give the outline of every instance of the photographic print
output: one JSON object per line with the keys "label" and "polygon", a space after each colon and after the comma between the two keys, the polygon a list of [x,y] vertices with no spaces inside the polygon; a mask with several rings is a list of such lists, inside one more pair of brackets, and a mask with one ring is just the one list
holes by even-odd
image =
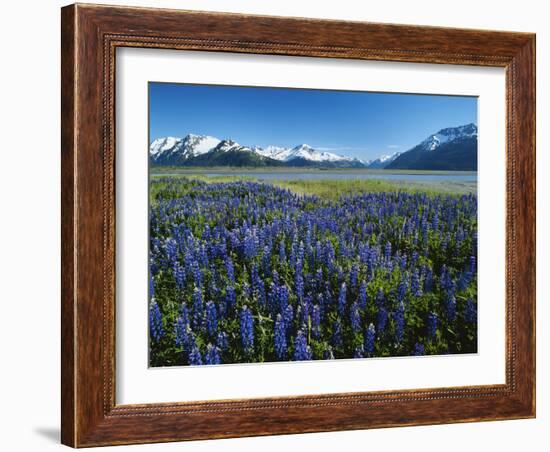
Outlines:
{"label": "photographic print", "polygon": [[182,84],[149,82],[149,108],[149,367],[162,367],[457,354],[477,353],[477,139],[477,97],[286,88]]}

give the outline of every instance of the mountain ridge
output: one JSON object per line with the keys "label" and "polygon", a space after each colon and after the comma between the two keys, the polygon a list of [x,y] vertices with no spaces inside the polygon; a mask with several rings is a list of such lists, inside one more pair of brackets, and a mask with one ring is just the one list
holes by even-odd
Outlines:
{"label": "mountain ridge", "polygon": [[477,171],[477,135],[478,131],[477,127],[473,122],[462,126],[442,129],[436,133],[431,135],[411,149],[403,153],[386,166],[386,169],[442,170],[471,171]]}
{"label": "mountain ridge", "polygon": [[266,147],[242,145],[231,139],[219,139],[214,136],[189,134],[182,138],[172,136],[157,138],[150,143],[149,156],[152,165],[166,166],[248,166],[348,168],[392,169],[477,170],[477,126],[473,123],[461,126],[444,128],[429,136],[417,145],[407,151],[384,155],[372,160],[362,160],[316,149],[304,143],[291,148],[270,145]]}

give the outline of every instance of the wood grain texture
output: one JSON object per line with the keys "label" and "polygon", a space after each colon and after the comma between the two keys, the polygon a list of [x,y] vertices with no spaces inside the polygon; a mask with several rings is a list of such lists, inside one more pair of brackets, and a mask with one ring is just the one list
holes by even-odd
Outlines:
{"label": "wood grain texture", "polygon": [[[531,34],[365,23],[88,5],[77,4],[62,8],[62,414],[62,443],[75,447],[338,430],[534,417],[535,411],[535,36]],[[117,47],[142,47],[431,63],[506,67],[507,142],[506,295],[506,384],[502,385],[202,402],[116,406],[115,401],[115,185],[115,68]]]}

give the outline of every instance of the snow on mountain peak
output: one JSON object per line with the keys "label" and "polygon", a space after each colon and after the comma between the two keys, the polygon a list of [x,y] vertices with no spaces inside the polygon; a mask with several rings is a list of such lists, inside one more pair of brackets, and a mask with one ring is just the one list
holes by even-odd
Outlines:
{"label": "snow on mountain peak", "polygon": [[342,156],[328,152],[324,151],[320,151],[316,150],[307,144],[301,144],[289,150],[288,154],[284,160],[287,161],[297,158],[301,158],[312,161],[319,162],[327,162],[348,161],[352,161],[352,158]]}
{"label": "snow on mountain peak", "polygon": [[[211,136],[194,134],[190,133],[184,138],[170,136],[155,139],[150,145],[150,156],[153,162],[159,164],[179,164],[191,158],[214,151],[219,152],[237,151],[242,152],[251,152],[260,156],[286,163],[303,160],[315,163],[325,163],[361,165],[371,168],[384,168],[400,156],[400,151],[387,155],[382,155],[378,158],[370,161],[360,160],[350,157],[338,155],[331,152],[318,150],[305,143],[291,148],[276,146],[268,146],[264,148],[257,146],[244,146],[230,139],[221,140]],[[442,129],[425,139],[419,146],[424,150],[433,151],[443,144],[459,139],[477,136],[478,130],[474,122],[461,126]]]}
{"label": "snow on mountain peak", "polygon": [[202,135],[188,134],[183,141],[187,152],[191,155],[195,156],[203,154],[209,152],[219,144],[220,140],[212,136]]}
{"label": "snow on mountain peak", "polygon": [[383,169],[401,155],[401,152],[397,151],[389,155],[385,154],[374,160],[369,161],[367,164],[368,167],[374,169]]}
{"label": "snow on mountain peak", "polygon": [[150,156],[154,156],[164,152],[172,149],[176,146],[181,143],[182,139],[175,137],[165,137],[161,138],[158,138],[151,143],[150,148]]}
{"label": "snow on mountain peak", "polygon": [[436,149],[443,144],[458,139],[477,136],[477,126],[472,123],[462,126],[442,129],[435,134],[431,135],[425,140],[421,144],[422,147],[427,150],[432,151]]}
{"label": "snow on mountain peak", "polygon": [[389,155],[383,155],[378,159],[383,163],[389,160],[391,161],[401,154],[401,152],[395,152]]}

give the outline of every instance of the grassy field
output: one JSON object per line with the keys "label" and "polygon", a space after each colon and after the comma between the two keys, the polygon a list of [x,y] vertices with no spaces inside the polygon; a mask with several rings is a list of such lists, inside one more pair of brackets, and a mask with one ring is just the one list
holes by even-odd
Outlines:
{"label": "grassy field", "polygon": [[[455,194],[459,195],[477,192],[477,186],[476,182],[457,182],[451,181],[421,182],[401,180],[363,179],[344,180],[340,179],[281,179],[270,179],[263,182],[293,191],[293,193],[315,195],[328,199],[334,200],[343,195],[369,192],[373,193],[403,191],[409,193],[416,193],[423,192],[429,195],[448,194]],[[188,173],[177,175],[153,174],[152,178],[172,177],[176,178],[183,177],[200,180],[211,183],[218,182],[253,181],[260,180],[252,175],[248,176],[226,174],[217,176],[209,176],[203,173]]]}

